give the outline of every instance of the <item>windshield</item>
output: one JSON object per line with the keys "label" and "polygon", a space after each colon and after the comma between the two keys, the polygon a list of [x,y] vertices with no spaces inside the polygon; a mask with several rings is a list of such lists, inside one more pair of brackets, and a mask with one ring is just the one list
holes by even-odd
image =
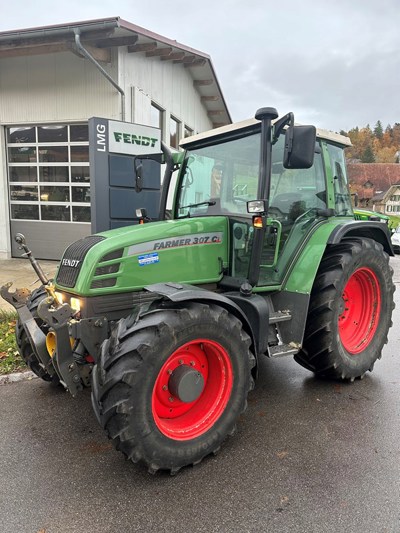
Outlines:
{"label": "windshield", "polygon": [[[181,173],[177,205],[177,217],[213,215],[233,215],[248,216],[246,202],[257,199],[259,176],[260,144],[260,133],[254,133],[241,138],[228,140],[206,147],[189,149],[186,154]],[[273,218],[284,219],[294,219],[301,214],[311,209],[322,209],[326,207],[326,189],[321,154],[316,154],[314,165],[309,169],[287,169],[283,167],[284,144],[285,136],[281,134],[272,148],[271,188],[269,213]]]}
{"label": "windshield", "polygon": [[188,149],[183,166],[178,194],[177,211],[177,217],[189,216],[239,214],[247,215],[246,201],[257,199],[260,149],[260,133],[254,133],[238,139],[229,140],[201,148]]}

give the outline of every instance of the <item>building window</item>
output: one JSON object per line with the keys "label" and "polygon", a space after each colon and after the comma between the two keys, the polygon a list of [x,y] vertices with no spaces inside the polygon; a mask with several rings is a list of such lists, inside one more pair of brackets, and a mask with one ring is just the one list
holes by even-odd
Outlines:
{"label": "building window", "polygon": [[164,139],[164,134],[163,136],[164,128],[163,130],[164,118],[164,110],[152,101],[151,105],[150,126],[158,128],[161,130],[161,139]]}
{"label": "building window", "polygon": [[68,125],[44,125],[24,127],[7,127],[7,155],[9,190],[11,219],[74,222],[90,222],[90,188],[88,130],[88,124]]}
{"label": "building window", "polygon": [[178,149],[179,137],[180,122],[171,115],[170,120],[170,147],[177,149]]}
{"label": "building window", "polygon": [[192,136],[194,133],[193,129],[192,129],[186,125],[185,124],[184,133],[184,138],[186,138]]}

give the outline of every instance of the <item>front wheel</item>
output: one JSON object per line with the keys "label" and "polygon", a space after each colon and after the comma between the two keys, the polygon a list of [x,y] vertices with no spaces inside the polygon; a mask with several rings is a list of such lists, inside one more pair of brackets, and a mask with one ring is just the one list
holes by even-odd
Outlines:
{"label": "front wheel", "polygon": [[380,357],[384,345],[387,341],[388,330],[392,324],[391,317],[394,306],[393,295],[395,289],[392,279],[393,271],[389,264],[389,258],[380,244],[370,239],[360,239],[354,238],[328,248],[321,262],[310,297],[310,303],[302,351],[294,357],[298,363],[319,375],[347,380],[353,380],[372,370],[375,362]]}
{"label": "front wheel", "polygon": [[162,469],[175,473],[183,466],[200,462],[207,455],[218,450],[224,439],[234,431],[237,418],[246,409],[248,392],[252,387],[251,369],[256,362],[249,350],[250,339],[243,329],[240,321],[218,306],[195,303],[188,303],[186,307],[158,310],[146,314],[135,324],[129,318],[122,319],[114,330],[110,339],[103,343],[101,357],[93,372],[92,400],[98,419],[117,448],[133,461],[144,463],[153,472]]}

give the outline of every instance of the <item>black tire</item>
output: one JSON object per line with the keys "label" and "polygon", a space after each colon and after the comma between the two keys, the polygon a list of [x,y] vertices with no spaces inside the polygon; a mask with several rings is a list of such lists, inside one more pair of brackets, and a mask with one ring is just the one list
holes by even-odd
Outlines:
{"label": "black tire", "polygon": [[[18,318],[16,325],[15,333],[17,346],[22,357],[29,368],[39,377],[45,381],[51,382],[56,384],[60,381],[56,373],[52,376],[41,367],[37,358],[33,351],[32,347],[24,329],[19,319]],[[47,297],[47,293],[43,286],[41,286],[33,291],[28,301],[27,306],[41,330],[47,335],[48,328],[37,314],[37,308],[42,300]]]}
{"label": "black tire", "polygon": [[[128,317],[119,321],[110,338],[103,343],[100,360],[92,372],[92,402],[97,418],[116,447],[130,460],[146,465],[152,474],[161,469],[174,474],[184,466],[198,463],[210,453],[216,453],[227,436],[233,434],[238,417],[247,408],[247,395],[254,385],[250,372],[256,361],[249,349],[250,337],[244,332],[240,321],[218,306],[188,302],[184,308],[172,308],[156,310],[145,315],[136,323]],[[207,360],[208,376],[204,381],[204,389],[191,404],[181,402],[180,397],[172,392],[171,380],[180,364],[191,373],[190,363],[203,374],[202,356]],[[221,387],[221,393],[215,394],[215,387]],[[187,409],[187,413],[179,414],[181,408]],[[164,411],[169,409],[173,414],[164,415]],[[211,407],[204,403],[210,397]]]}
{"label": "black tire", "polygon": [[395,288],[392,279],[393,271],[389,264],[389,256],[383,251],[383,247],[373,240],[352,238],[334,246],[328,247],[322,260],[311,292],[310,303],[302,351],[294,357],[298,363],[320,376],[352,381],[356,378],[362,378],[367,371],[372,371],[375,361],[380,358],[383,347],[387,340],[388,331],[392,324],[391,317],[394,306],[393,295]]}

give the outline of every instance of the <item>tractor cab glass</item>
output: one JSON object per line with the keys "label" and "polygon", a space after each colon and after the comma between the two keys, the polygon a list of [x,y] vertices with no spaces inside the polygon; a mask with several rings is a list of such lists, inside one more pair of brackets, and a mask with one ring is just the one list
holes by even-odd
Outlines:
{"label": "tractor cab glass", "polygon": [[260,134],[257,133],[243,137],[196,149],[188,150],[183,165],[177,203],[177,218],[188,217],[218,215],[238,215],[247,216],[247,209],[246,202],[257,198],[260,150]]}
{"label": "tractor cab glass", "polygon": [[[260,170],[260,132],[254,132],[243,137],[227,139],[217,144],[187,150],[183,165],[178,192],[176,217],[198,217],[216,215],[227,216],[229,220],[231,249],[231,257],[228,275],[239,278],[248,278],[255,229],[252,223],[252,214],[248,212],[248,208],[257,198]],[[309,168],[285,168],[285,135],[283,131],[272,147],[271,189],[268,204],[268,219],[261,263],[259,285],[271,285],[280,283],[289,264],[313,225],[320,220],[320,210],[326,209],[327,196],[321,151],[320,147],[314,143],[314,164]]]}

